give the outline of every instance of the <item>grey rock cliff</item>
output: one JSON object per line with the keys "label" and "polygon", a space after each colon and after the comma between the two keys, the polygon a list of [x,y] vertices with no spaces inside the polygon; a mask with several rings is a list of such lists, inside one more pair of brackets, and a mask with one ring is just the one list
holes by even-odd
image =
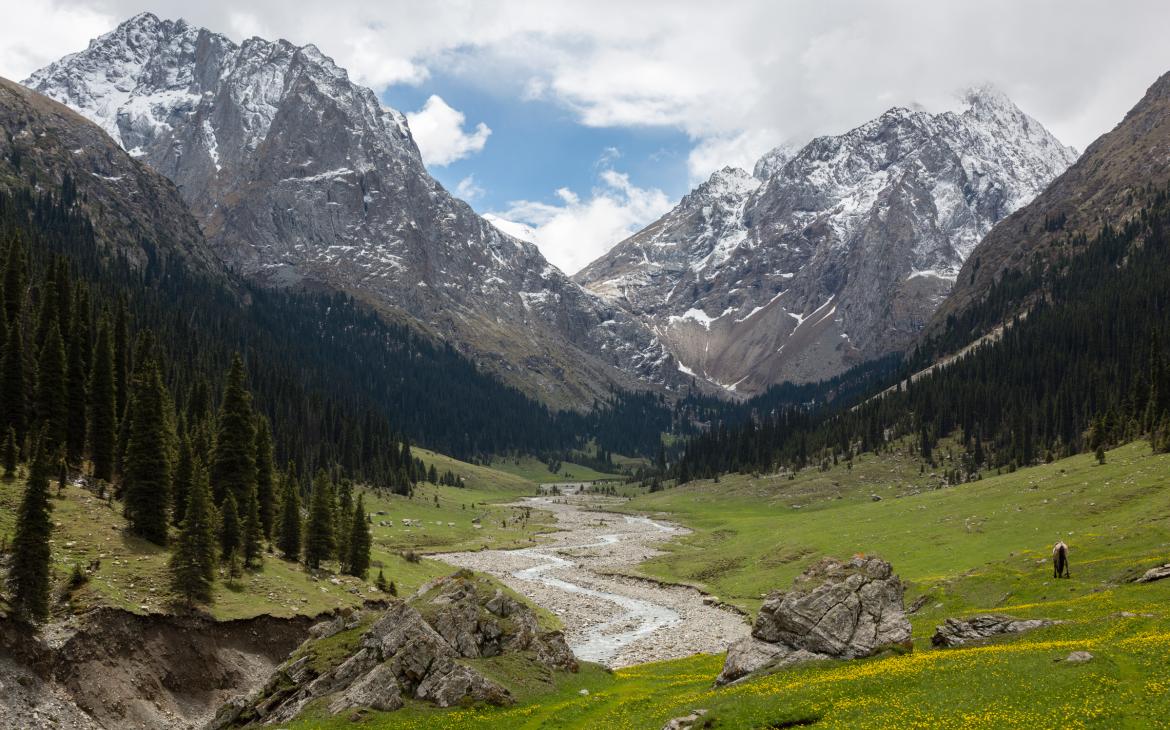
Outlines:
{"label": "grey rock cliff", "polygon": [[348,293],[394,317],[403,318],[447,339],[516,384],[553,402],[586,406],[610,384],[677,379],[677,370],[653,334],[637,319],[587,293],[544,259],[535,246],[503,234],[428,175],[402,113],[383,107],[373,92],[350,81],[348,74],[314,46],[251,38],[239,44],[204,28],[143,13],[128,20],[81,51],[37,71],[24,83],[95,121],[132,154],[175,182],[219,256],[240,273],[273,285],[323,286]]}
{"label": "grey rock cliff", "polygon": [[934,114],[897,107],[843,135],[818,137],[799,150],[781,147],[762,157],[752,174],[731,167],[717,172],[659,220],[623,242],[573,277],[591,291],[645,319],[667,344],[683,370],[739,393],[753,394],[779,381],[812,381],[837,374],[852,365],[908,346],[952,287],[963,261],[995,223],[1026,203],[1074,161],[1077,156],[1001,94],[983,88],[968,94],[966,111]]}

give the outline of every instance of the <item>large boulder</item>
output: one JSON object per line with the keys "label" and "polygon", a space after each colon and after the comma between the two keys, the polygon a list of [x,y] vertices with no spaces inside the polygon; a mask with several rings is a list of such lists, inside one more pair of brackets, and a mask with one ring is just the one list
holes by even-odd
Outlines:
{"label": "large boulder", "polygon": [[[328,710],[335,714],[361,708],[389,711],[400,708],[410,697],[444,707],[480,703],[500,705],[513,702],[508,690],[464,662],[468,659],[520,652],[549,669],[576,671],[577,663],[559,631],[544,631],[531,608],[470,571],[463,571],[427,584],[406,601],[393,600],[382,613],[338,617],[312,628],[311,638],[280,666],[257,695],[224,708],[213,727],[289,721],[301,714],[310,703],[324,698]],[[338,641],[349,648],[343,659],[328,661],[322,657],[335,656]],[[334,644],[329,651],[316,651],[323,640]]]}
{"label": "large boulder", "polygon": [[784,666],[817,659],[851,659],[870,656],[889,648],[910,649],[911,628],[903,607],[904,587],[888,563],[878,558],[856,557],[848,561],[825,559],[813,565],[795,579],[792,590],[772,594],[761,608],[750,636],[730,645],[723,670],[716,681],[720,684],[732,682],[762,668]]}
{"label": "large boulder", "polygon": [[407,602],[420,612],[431,626],[462,656],[470,658],[498,656],[505,653],[527,651],[533,652],[541,663],[552,668],[576,671],[577,663],[561,632],[543,630],[536,615],[532,609],[500,588],[474,576],[470,571],[462,570],[452,575],[437,579],[423,586]]}
{"label": "large boulder", "polygon": [[932,644],[937,647],[954,647],[989,638],[1006,634],[1015,634],[1051,625],[1059,622],[1046,619],[1018,619],[1010,616],[994,614],[972,616],[964,619],[949,618],[941,625],[937,627],[932,639]]}

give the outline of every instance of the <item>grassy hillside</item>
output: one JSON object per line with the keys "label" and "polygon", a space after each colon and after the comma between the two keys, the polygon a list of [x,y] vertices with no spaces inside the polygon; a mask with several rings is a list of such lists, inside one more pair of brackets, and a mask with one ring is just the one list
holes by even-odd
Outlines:
{"label": "grassy hillside", "polygon": [[621,479],[620,475],[600,472],[582,465],[566,461],[561,463],[560,469],[556,473],[550,472],[546,463],[530,456],[497,458],[491,465],[492,469],[504,472],[532,482],[541,483],[551,483],[575,481],[590,481],[612,479]]}
{"label": "grassy hillside", "polygon": [[[1170,456],[1153,456],[1141,442],[1109,452],[1104,466],[1084,456],[943,489],[908,456],[889,454],[794,479],[737,476],[637,497],[627,509],[671,514],[696,530],[666,555],[643,565],[646,574],[700,584],[748,608],[758,608],[761,592],[788,585],[792,577],[821,554],[878,553],[888,558],[908,584],[908,601],[927,594],[926,606],[912,618],[915,648],[912,654],[851,662],[829,662],[787,670],[720,690],[711,686],[723,658],[708,655],[608,672],[586,669],[580,675],[550,678],[542,693],[524,693],[514,708],[469,708],[448,712],[412,706],[399,713],[371,713],[362,726],[374,728],[422,727],[439,719],[450,728],[634,728],[661,727],[666,720],[705,707],[712,728],[771,728],[810,724],[834,728],[992,728],[1161,727],[1170,713],[1170,613],[1170,581],[1138,586],[1127,581],[1144,569],[1170,560]],[[943,618],[990,611],[1063,620],[1059,625],[980,646],[946,650],[931,649],[928,637]],[[1052,580],[1049,547],[1059,536],[1071,544],[1072,579]],[[314,714],[298,727],[342,727],[347,718]],[[1076,649],[1092,652],[1093,661],[1068,665],[1062,659]]]}
{"label": "grassy hillside", "polygon": [[[380,567],[403,596],[431,578],[452,572],[452,567],[432,559],[406,560],[404,554],[529,544],[535,535],[549,529],[545,514],[496,505],[535,491],[537,485],[514,476],[418,449],[416,454],[442,471],[449,469],[466,477],[467,489],[420,484],[413,498],[367,491],[364,504],[373,517],[372,569],[366,582],[327,571],[315,577],[301,566],[268,554],[260,570],[247,572],[233,584],[222,574],[215,584],[214,599],[208,610],[219,619],[242,618],[266,613],[279,616],[311,614],[384,596],[371,585]],[[59,498],[53,498],[53,565],[55,581],[62,586],[75,565],[85,566],[101,561],[87,585],[74,592],[69,602],[74,612],[98,605],[110,605],[141,613],[167,611],[171,598],[167,569],[170,551],[126,534],[120,503],[109,503],[84,489],[69,485]],[[16,511],[24,486],[23,478],[0,482],[0,544],[11,538]],[[416,526],[404,526],[402,519],[417,520]]]}
{"label": "grassy hillside", "polygon": [[1136,443],[1110,452],[1104,466],[1087,454],[954,487],[931,489],[931,475],[918,475],[916,463],[906,455],[864,456],[850,471],[841,466],[827,472],[808,472],[791,481],[780,477],[728,476],[718,484],[706,481],[639,497],[624,507],[630,511],[668,512],[696,531],[673,545],[669,554],[641,565],[646,574],[667,580],[699,584],[728,601],[755,610],[765,592],[785,585],[817,556],[871,553],[887,557],[910,587],[910,600],[922,593],[954,593],[948,606],[1003,604],[1039,600],[1052,590],[1041,583],[1053,543],[1062,538],[1070,545],[1073,568],[1078,578],[1064,590],[1079,596],[1142,565],[1170,559],[1170,455],[1152,456],[1146,443]]}

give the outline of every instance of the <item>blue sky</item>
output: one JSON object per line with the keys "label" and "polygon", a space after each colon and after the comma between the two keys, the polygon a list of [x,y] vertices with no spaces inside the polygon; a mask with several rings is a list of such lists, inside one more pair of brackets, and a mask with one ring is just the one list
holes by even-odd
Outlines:
{"label": "blue sky", "polygon": [[629,175],[631,183],[641,188],[658,188],[674,201],[689,190],[687,157],[693,143],[680,129],[658,126],[618,127],[592,127],[582,125],[574,112],[551,100],[507,97],[490,90],[480,89],[443,74],[435,74],[418,86],[399,84],[387,88],[381,96],[385,104],[406,113],[421,109],[430,95],[436,95],[465,115],[468,129],[482,122],[492,130],[482,150],[445,165],[429,164],[430,173],[451,191],[470,175],[482,193],[468,200],[479,213],[506,210],[512,202],[521,200],[559,203],[555,190],[566,187],[585,198],[599,184],[598,171],[607,168],[617,169]]}

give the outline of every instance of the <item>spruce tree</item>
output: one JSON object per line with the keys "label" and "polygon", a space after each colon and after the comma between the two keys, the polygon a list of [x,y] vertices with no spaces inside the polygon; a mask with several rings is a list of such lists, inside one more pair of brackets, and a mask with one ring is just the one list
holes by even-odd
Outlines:
{"label": "spruce tree", "polygon": [[195,458],[192,450],[190,437],[186,429],[182,429],[174,476],[172,502],[172,522],[177,526],[181,525],[185,517],[185,512],[195,476]]}
{"label": "spruce tree", "polygon": [[291,466],[283,480],[283,486],[278,539],[277,545],[286,560],[299,560],[301,549],[301,522],[299,490],[295,476]]}
{"label": "spruce tree", "polygon": [[255,487],[249,490],[242,511],[242,553],[244,566],[249,567],[260,562],[265,538],[261,522],[259,505]]}
{"label": "spruce tree", "polygon": [[343,567],[347,564],[350,553],[350,518],[353,506],[352,491],[352,484],[346,479],[340,482],[337,491],[337,505],[334,510],[335,538],[338,564]]}
{"label": "spruce tree", "polygon": [[151,357],[139,364],[133,380],[129,409],[130,421],[123,476],[124,509],[132,533],[160,545],[166,541],[172,470],[170,452],[172,437],[168,432],[169,420],[166,410],[166,397],[156,361]]}
{"label": "spruce tree", "polygon": [[3,289],[5,314],[6,320],[10,330],[16,322],[20,320],[24,302],[26,282],[26,266],[24,250],[18,233],[10,241],[6,258]]}
{"label": "spruce tree", "polygon": [[239,514],[235,498],[233,494],[229,492],[225,497],[221,508],[220,543],[221,559],[226,563],[237,555],[241,544],[241,528]]}
{"label": "spruce tree", "polygon": [[79,286],[76,290],[76,296],[71,319],[72,323],[67,346],[67,381],[68,385],[67,408],[68,423],[67,428],[67,455],[70,463],[77,464],[82,460],[86,442],[88,410],[87,383],[89,372],[90,335],[88,311],[88,298],[83,288]]}
{"label": "spruce tree", "polygon": [[349,543],[349,553],[346,568],[346,573],[364,580],[368,571],[370,562],[370,552],[372,540],[366,518],[363,496],[359,495],[356,502],[351,519]]}
{"label": "spruce tree", "polygon": [[329,559],[333,554],[335,544],[333,525],[334,520],[332,491],[327,473],[321,468],[314,480],[311,497],[310,507],[304,542],[305,562],[310,569],[318,569],[322,561]]}
{"label": "spruce tree", "polygon": [[246,388],[244,366],[238,354],[233,357],[227,377],[217,424],[216,436],[211,465],[211,478],[213,493],[217,502],[222,501],[229,491],[233,494],[238,505],[244,503],[250,490],[256,488],[255,439],[251,397]]}
{"label": "spruce tree", "polygon": [[4,346],[0,376],[0,411],[3,415],[4,425],[14,429],[18,445],[23,443],[27,433],[26,385],[23,328],[18,314],[15,320],[9,322],[8,335]]}
{"label": "spruce tree", "polygon": [[32,462],[24,494],[16,515],[15,533],[12,544],[8,581],[10,596],[9,602],[12,612],[23,619],[34,622],[43,621],[49,614],[51,537],[52,525],[50,517],[49,484],[49,462],[42,450],[38,448]]}
{"label": "spruce tree", "polygon": [[99,326],[89,377],[89,390],[88,443],[94,470],[94,478],[111,482],[113,478],[117,433],[117,389],[115,371],[114,352],[108,316],[103,318]]}
{"label": "spruce tree", "polygon": [[37,323],[35,331],[35,352],[39,352],[43,347],[52,325],[56,325],[60,333],[61,316],[58,307],[58,300],[53,282],[54,273],[51,269],[46,276],[46,280],[42,281],[39,292],[40,298],[40,308],[37,314]]}
{"label": "spruce tree", "polygon": [[7,430],[3,446],[2,452],[0,456],[4,470],[4,478],[9,479],[14,477],[16,472],[19,455],[15,431],[10,425]]}
{"label": "spruce tree", "polygon": [[277,498],[275,482],[275,465],[273,459],[273,447],[271,430],[267,418],[259,417],[256,424],[255,453],[256,475],[256,494],[259,505],[259,512],[263,535],[269,539],[273,536],[276,516],[276,504]]}
{"label": "spruce tree", "polygon": [[37,378],[36,412],[42,432],[42,448],[52,454],[65,445],[68,431],[68,399],[66,377],[66,358],[63,339],[57,321],[54,319],[49,322],[40,354]]}
{"label": "spruce tree", "polygon": [[113,340],[115,397],[115,413],[119,420],[126,414],[130,392],[130,346],[129,317],[125,296],[119,299],[112,336]]}
{"label": "spruce tree", "polygon": [[173,590],[189,603],[210,601],[215,572],[216,546],[214,514],[210,496],[206,468],[201,465],[196,465],[184,510],[184,518],[170,563],[171,583]]}

